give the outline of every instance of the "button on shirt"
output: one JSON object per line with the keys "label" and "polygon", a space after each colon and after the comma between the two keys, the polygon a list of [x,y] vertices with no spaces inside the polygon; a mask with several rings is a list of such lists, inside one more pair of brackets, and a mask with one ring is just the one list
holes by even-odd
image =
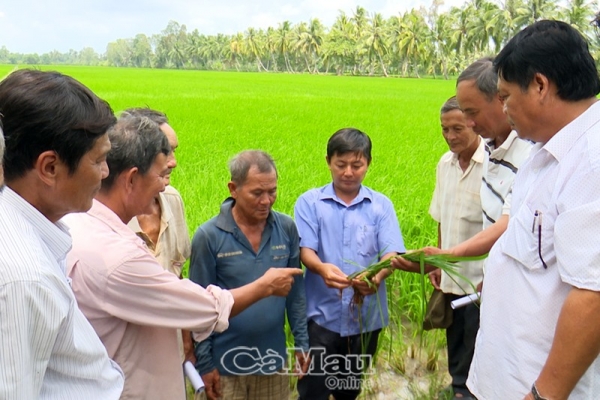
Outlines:
{"label": "button on shirt", "polygon": [[0,399],[21,400],[39,399],[44,400],[118,400],[123,387],[123,376],[119,367],[109,359],[105,348],[89,323],[79,309],[65,273],[65,258],[71,246],[71,239],[65,226],[59,222],[54,224],[30,204],[9,188],[5,186],[0,192]]}
{"label": "button on shirt", "polygon": [[[335,264],[347,275],[351,274],[379,261],[379,257],[390,252],[404,253],[405,249],[397,218],[391,201],[384,195],[362,186],[356,197],[349,206],[336,196],[332,183],[323,187],[310,190],[299,197],[295,206],[295,218],[300,236],[300,246],[314,250],[322,262]],[[305,280],[308,319],[313,320],[320,326],[344,336],[349,336],[382,328],[388,324],[388,311],[385,281],[381,283],[377,294],[366,296],[360,311],[361,320],[358,319],[359,311],[357,305],[353,304],[352,299],[354,292],[352,288],[343,289],[340,301],[340,291],[326,286],[322,277],[306,269]]]}
{"label": "button on shirt", "polygon": [[[485,154],[485,142],[481,139],[479,145],[471,159],[469,165],[464,172],[460,167],[457,155],[451,152],[444,153],[437,166],[436,175],[436,184],[429,212],[433,219],[440,224],[441,239],[440,244],[442,249],[448,249],[470,238],[482,230],[482,213],[480,192],[482,183],[483,165]],[[461,295],[473,293],[474,289],[470,284],[477,285],[483,278],[483,263],[478,261],[460,263],[459,273],[469,280],[471,284],[457,277],[450,277],[446,272],[442,271],[441,288],[444,293],[450,293]]]}
{"label": "button on shirt", "polygon": [[[294,339],[296,348],[308,351],[308,338],[306,316],[306,304],[303,276],[296,276],[291,290],[287,297],[272,296],[259,301],[231,319],[229,329],[222,333],[212,335],[196,347],[197,367],[202,375],[217,368],[221,375],[255,375],[272,374],[283,368],[287,358],[286,339],[284,329],[286,311]],[[211,284],[227,289],[237,288],[250,283],[262,276],[270,268],[300,268],[297,228],[292,219],[286,215],[273,211],[268,216],[257,253],[232,217],[233,199],[229,198],[221,206],[220,214],[199,227],[194,237],[189,279],[204,286]]]}
{"label": "button on shirt", "polygon": [[[508,228],[492,249],[488,258],[481,308],[481,322],[468,381],[469,388],[478,399],[515,399],[524,397],[541,371],[550,351],[559,314],[572,287],[600,292],[600,247],[597,242],[600,235],[600,102],[596,102],[588,110],[562,129],[544,145],[537,143],[517,175],[513,189],[512,207]],[[571,394],[572,399],[600,399],[600,359],[596,357]],[[548,268],[543,267],[542,259]]]}
{"label": "button on shirt", "polygon": [[79,306],[98,334],[106,347],[109,355],[121,366],[125,374],[125,387],[121,399],[150,400],[185,400],[183,375],[177,340],[177,328],[196,331],[199,336],[205,338],[213,331],[222,331],[227,328],[233,297],[229,292],[213,286],[204,289],[187,279],[180,279],[160,266],[139,237],[125,225],[113,211],[95,199],[92,208],[86,213],[68,215],[65,219],[73,236],[73,248],[67,259],[68,271]]}
{"label": "button on shirt", "polygon": [[486,152],[490,155],[484,158],[483,171],[483,183],[481,187],[481,202],[483,210],[483,229],[487,228],[497,221],[503,214],[503,208],[507,201],[509,205],[511,200],[507,200],[510,195],[515,176],[520,166],[528,156],[532,145],[530,142],[520,139],[515,131],[512,131],[500,147],[496,148],[490,147],[490,142],[486,145]]}

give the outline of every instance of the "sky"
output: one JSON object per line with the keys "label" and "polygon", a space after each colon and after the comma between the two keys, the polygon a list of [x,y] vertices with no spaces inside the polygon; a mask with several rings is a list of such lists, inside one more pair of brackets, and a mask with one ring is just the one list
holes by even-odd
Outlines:
{"label": "sky", "polygon": [[[195,0],[0,0],[0,47],[5,46],[10,52],[42,54],[54,50],[66,52],[72,49],[79,51],[85,47],[92,47],[97,53],[105,53],[107,43],[120,39],[132,38],[139,33],[149,35],[161,33],[171,19],[185,25],[190,33],[195,29],[204,34],[232,34],[245,31],[249,27],[262,28],[277,27],[278,23],[288,20],[294,24],[318,17],[324,25],[330,27],[341,10],[350,16],[359,4],[370,13],[379,12],[386,18],[404,11],[422,6],[429,7],[432,0],[361,0]],[[466,0],[444,0],[444,9],[454,5],[461,6]]]}

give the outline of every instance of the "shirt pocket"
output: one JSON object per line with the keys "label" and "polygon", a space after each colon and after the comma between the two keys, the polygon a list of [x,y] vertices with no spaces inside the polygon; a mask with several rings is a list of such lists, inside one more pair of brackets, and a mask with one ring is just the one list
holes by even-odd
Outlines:
{"label": "shirt pocket", "polygon": [[285,250],[279,250],[277,251],[273,251],[272,250],[270,259],[271,263],[270,267],[287,267],[288,265],[289,258],[290,254],[289,251]]}
{"label": "shirt pocket", "polygon": [[356,240],[358,248],[358,253],[363,256],[373,257],[377,256],[379,251],[378,247],[377,232],[377,226],[365,224],[366,225],[359,226],[356,233]]}
{"label": "shirt pocket", "polygon": [[480,192],[473,192],[466,190],[463,196],[459,196],[460,203],[458,204],[459,214],[459,218],[462,220],[473,223],[482,223],[483,215],[481,200],[481,196]]}
{"label": "shirt pocket", "polygon": [[[502,250],[504,254],[520,263],[525,269],[533,271],[538,270],[544,267],[543,259],[546,265],[554,258],[551,244],[553,240],[552,235],[554,221],[547,213],[541,212],[541,227],[539,216],[541,210],[533,210],[525,204],[523,204],[517,214],[511,217],[510,230],[507,235],[503,236],[504,244]],[[539,213],[536,218],[536,211]]]}

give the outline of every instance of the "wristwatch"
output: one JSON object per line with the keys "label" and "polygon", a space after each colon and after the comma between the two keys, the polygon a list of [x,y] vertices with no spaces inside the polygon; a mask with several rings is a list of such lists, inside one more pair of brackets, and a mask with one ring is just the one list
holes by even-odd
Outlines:
{"label": "wristwatch", "polygon": [[549,399],[540,395],[537,389],[535,382],[532,385],[531,390],[534,400],[549,400]]}

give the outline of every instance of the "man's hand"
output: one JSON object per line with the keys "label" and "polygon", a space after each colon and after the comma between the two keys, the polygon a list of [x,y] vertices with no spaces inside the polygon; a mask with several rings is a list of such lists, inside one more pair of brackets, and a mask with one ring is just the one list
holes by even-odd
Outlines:
{"label": "man's hand", "polygon": [[190,331],[183,330],[181,331],[182,337],[184,356],[184,361],[190,361],[194,366],[196,362],[196,358],[194,352],[194,346],[191,333]]}
{"label": "man's hand", "polygon": [[301,351],[296,351],[295,354],[296,363],[295,366],[295,373],[298,377],[298,379],[302,379],[306,374],[311,363],[311,359],[309,353]]}
{"label": "man's hand", "polygon": [[212,371],[201,376],[205,386],[205,392],[208,400],[216,400],[222,397],[221,389],[220,380],[220,375],[217,369],[212,370]]}
{"label": "man's hand", "polygon": [[420,272],[420,265],[419,263],[410,261],[400,256],[392,258],[391,263],[392,268],[409,272]]}
{"label": "man's hand", "polygon": [[483,281],[481,281],[476,287],[476,291],[480,293],[481,293],[483,286]]}
{"label": "man's hand", "polygon": [[441,290],[440,286],[441,282],[441,270],[439,269],[435,269],[435,270],[431,272],[428,274],[430,281],[436,290]]}
{"label": "man's hand", "polygon": [[387,269],[384,269],[370,279],[370,284],[362,279],[356,279],[352,280],[352,286],[360,295],[365,296],[373,294],[377,292],[381,282],[391,274],[391,271]]}
{"label": "man's hand", "polygon": [[[394,257],[391,261],[391,265],[393,268],[409,272],[413,272],[420,273],[420,264],[417,262],[411,262],[400,256]],[[427,255],[446,254],[451,254],[451,250],[442,250],[436,247],[428,246],[417,250],[413,250],[410,252],[422,252]],[[429,272],[433,271],[436,267],[426,264],[425,265],[425,272]]]}
{"label": "man's hand", "polygon": [[261,278],[268,286],[268,288],[270,295],[283,297],[287,296],[291,289],[294,282],[294,276],[303,274],[302,270],[298,268],[270,268]]}
{"label": "man's hand", "polygon": [[347,275],[342,272],[336,265],[328,263],[323,263],[319,269],[319,273],[323,279],[326,285],[331,288],[342,289],[349,287],[351,283],[347,278]]}

